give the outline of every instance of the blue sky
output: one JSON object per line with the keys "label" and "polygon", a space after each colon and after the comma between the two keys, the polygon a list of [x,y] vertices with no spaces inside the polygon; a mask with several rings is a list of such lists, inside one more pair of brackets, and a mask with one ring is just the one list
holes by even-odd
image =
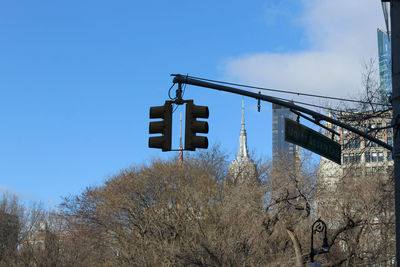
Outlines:
{"label": "blue sky", "polygon": [[[169,74],[178,73],[289,90],[347,97],[359,90],[362,64],[367,59],[376,57],[376,27],[384,25],[379,1],[278,0],[242,2],[234,0],[208,1],[133,1],[3,1],[0,7],[0,190],[14,193],[24,200],[43,201],[48,207],[60,203],[62,196],[80,193],[86,186],[99,185],[106,179],[126,167],[149,162],[154,157],[169,157],[174,154],[147,148],[148,137],[149,107],[163,104],[168,98],[167,92],[172,80]],[[241,97],[211,90],[187,86],[184,99],[194,99],[195,104],[210,106],[209,144],[219,144],[233,158],[237,150],[240,127]],[[257,112],[257,101],[245,98],[248,145],[257,156],[271,156],[271,106],[262,102],[261,113]],[[174,147],[178,145],[179,108],[174,117]]]}

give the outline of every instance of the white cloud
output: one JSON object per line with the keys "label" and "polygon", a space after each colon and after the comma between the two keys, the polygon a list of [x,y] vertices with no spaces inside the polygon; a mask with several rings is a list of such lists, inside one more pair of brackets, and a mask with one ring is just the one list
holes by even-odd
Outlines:
{"label": "white cloud", "polygon": [[44,199],[40,197],[33,193],[24,192],[15,190],[9,187],[2,185],[0,185],[0,200],[3,194],[8,195],[16,196],[22,203],[27,205],[29,203],[39,203],[44,204],[46,208],[50,208],[51,209],[56,207],[57,201],[56,199]]}
{"label": "white cloud", "polygon": [[18,192],[6,186],[2,185],[0,185],[0,195],[5,194],[12,194],[18,196],[22,195]]}
{"label": "white cloud", "polygon": [[305,12],[300,20],[305,32],[305,38],[310,42],[309,50],[291,53],[271,53],[267,51],[256,54],[240,56],[226,60],[224,68],[229,77],[251,84],[261,85],[266,87],[343,97],[354,96],[361,88],[361,75],[364,63],[371,58],[377,58],[377,50],[376,27],[384,27],[384,21],[380,1],[349,0],[304,0]]}

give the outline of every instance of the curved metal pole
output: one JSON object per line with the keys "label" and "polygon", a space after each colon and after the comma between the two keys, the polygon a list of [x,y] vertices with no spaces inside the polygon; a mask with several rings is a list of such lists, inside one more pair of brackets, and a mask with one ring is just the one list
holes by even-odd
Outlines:
{"label": "curved metal pole", "polygon": [[323,251],[316,253],[315,254],[313,242],[314,234],[315,233],[324,231],[324,244],[326,239],[327,241],[327,230],[326,223],[319,218],[318,220],[314,222],[312,226],[311,239],[310,261],[310,263],[314,262],[314,256],[317,254],[327,253],[329,251]]}
{"label": "curved metal pole", "polygon": [[223,85],[207,82],[191,78],[184,75],[178,74],[173,74],[170,76],[174,76],[173,83],[184,84],[188,84],[196,86],[219,90],[222,91],[229,92],[262,100],[289,108],[311,115],[314,119],[326,121],[334,124],[340,127],[344,128],[361,136],[391,151],[394,148],[386,143],[360,130],[349,125],[324,115],[309,109],[294,104],[286,101],[281,100],[271,96],[264,95],[259,93],[255,93]]}
{"label": "curved metal pole", "polygon": [[311,238],[311,242],[310,257],[310,262],[313,263],[314,261],[314,252],[313,237],[314,233],[313,229],[315,222],[312,227]]}

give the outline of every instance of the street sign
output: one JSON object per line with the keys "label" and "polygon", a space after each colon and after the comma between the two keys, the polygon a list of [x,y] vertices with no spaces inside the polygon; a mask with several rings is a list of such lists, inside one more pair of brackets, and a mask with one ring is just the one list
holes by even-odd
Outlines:
{"label": "street sign", "polygon": [[341,163],[341,145],[320,133],[313,130],[292,120],[285,118],[285,141],[293,143],[307,149],[324,157],[340,165]]}

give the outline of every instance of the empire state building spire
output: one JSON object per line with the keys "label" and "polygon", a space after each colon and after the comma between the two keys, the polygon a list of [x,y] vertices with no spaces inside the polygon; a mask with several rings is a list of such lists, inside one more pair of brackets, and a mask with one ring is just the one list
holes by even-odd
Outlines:
{"label": "empire state building spire", "polygon": [[239,149],[238,154],[236,158],[236,160],[240,161],[252,159],[249,156],[247,146],[247,136],[245,128],[244,111],[244,101],[242,98],[242,112],[241,125],[241,129],[239,139]]}
{"label": "empire state building spire", "polygon": [[257,173],[256,166],[254,162],[251,158],[248,153],[247,142],[247,136],[245,128],[244,109],[244,100],[242,100],[242,109],[241,128],[239,138],[239,148],[238,153],[236,157],[232,162],[229,167],[229,172],[231,176],[231,181],[235,183],[240,183],[257,180]]}

